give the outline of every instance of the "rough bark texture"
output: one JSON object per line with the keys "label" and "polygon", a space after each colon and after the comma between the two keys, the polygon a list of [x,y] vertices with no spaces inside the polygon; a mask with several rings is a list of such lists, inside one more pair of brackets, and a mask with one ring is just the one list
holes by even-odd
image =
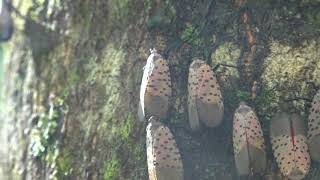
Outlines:
{"label": "rough bark texture", "polygon": [[[139,89],[144,65],[149,54],[149,48],[154,47],[167,58],[171,71],[173,91],[169,118],[164,121],[174,134],[181,153],[187,180],[201,179],[237,179],[232,150],[232,115],[240,101],[246,101],[255,108],[261,122],[267,143],[268,159],[268,169],[263,179],[274,179],[279,175],[271,151],[268,128],[271,115],[280,108],[279,104],[286,101],[292,109],[305,115],[308,111],[308,102],[296,97],[312,98],[316,89],[307,81],[311,81],[316,85],[320,85],[320,31],[319,0],[291,1],[273,0],[269,1],[221,0],[155,0],[69,0],[17,1],[13,0],[16,29],[14,36],[10,43],[2,46],[8,56],[5,60],[4,67],[5,72],[1,116],[4,120],[1,125],[1,138],[8,150],[1,153],[1,166],[3,177],[14,179],[104,179],[108,180],[125,179],[147,179],[147,167],[145,143],[145,124],[137,121],[137,113],[139,98]],[[194,57],[200,57],[213,66],[221,63],[239,67],[237,69],[221,66],[216,70],[221,87],[225,105],[225,114],[223,124],[213,129],[207,129],[199,133],[192,133],[188,125],[187,112],[187,81],[189,65]],[[262,85],[260,93],[256,99],[251,99],[250,92],[252,81],[258,81]],[[312,169],[307,179],[319,179],[320,171],[317,164],[313,162]]]}

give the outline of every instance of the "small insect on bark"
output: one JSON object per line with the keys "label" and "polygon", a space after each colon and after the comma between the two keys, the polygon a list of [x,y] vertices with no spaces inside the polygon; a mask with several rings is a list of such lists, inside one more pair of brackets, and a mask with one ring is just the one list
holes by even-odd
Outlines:
{"label": "small insect on bark", "polygon": [[298,180],[302,179],[306,176],[309,171],[310,167],[310,156],[308,152],[307,139],[305,132],[305,128],[301,117],[297,114],[291,114],[282,112],[276,114],[271,120],[270,131],[272,148],[273,150],[274,156],[282,174],[290,179]]}
{"label": "small insect on bark", "polygon": [[149,123],[146,129],[147,133],[146,143],[147,149],[147,157],[149,177],[150,180],[184,180],[184,174],[183,165],[181,159],[180,153],[173,135],[170,130],[155,117],[151,117],[149,120]]}
{"label": "small insect on bark", "polygon": [[144,68],[143,78],[142,79],[140,91],[139,115],[139,119],[142,121],[151,116],[154,116],[160,118],[165,118],[167,115],[169,104],[169,99],[172,93],[171,86],[171,79],[170,74],[169,67],[165,59],[164,59],[155,49],[151,50],[151,55],[147,58],[147,63]]}
{"label": "small insect on bark", "polygon": [[308,141],[311,158],[316,161],[320,162],[320,90],[319,90],[313,99],[311,108],[309,113],[308,122]]}
{"label": "small insect on bark", "polygon": [[224,110],[223,99],[221,94],[220,87],[215,76],[213,71],[210,66],[201,60],[197,59],[192,62],[189,68],[188,85],[188,108],[189,122],[192,130],[196,131],[201,128],[201,122],[209,127],[216,127],[222,122]]}
{"label": "small insect on bark", "polygon": [[11,16],[11,14],[8,2],[5,0],[0,0],[0,41],[6,41],[10,39],[12,35],[13,29],[13,24]]}
{"label": "small insect on bark", "polygon": [[244,102],[241,102],[239,106],[236,110],[234,115],[233,124],[233,144],[235,160],[236,167],[239,175],[242,176],[247,175],[251,175],[251,173],[262,175],[266,168],[266,164],[267,160],[266,157],[265,144],[261,127],[260,123],[256,114],[251,107],[247,106]]}

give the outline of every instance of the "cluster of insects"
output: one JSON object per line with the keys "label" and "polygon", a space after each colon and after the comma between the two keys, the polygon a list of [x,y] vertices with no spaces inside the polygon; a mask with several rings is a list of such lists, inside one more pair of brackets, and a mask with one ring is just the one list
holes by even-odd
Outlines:
{"label": "cluster of insects", "polygon": [[[151,54],[148,59],[145,67],[140,92],[139,117],[142,121],[148,118],[147,135],[147,155],[149,178],[151,180],[184,180],[184,171],[180,153],[172,133],[168,127],[159,120],[162,118],[166,118],[169,107],[169,99],[171,95],[171,81],[169,67],[165,59],[159,54],[155,50],[151,50]],[[290,179],[303,179],[310,170],[311,159],[320,161],[320,90],[313,100],[308,121],[308,132],[304,129],[302,118],[297,114],[282,112],[275,114],[271,121],[270,130],[270,136],[273,153],[279,168],[282,174]],[[214,127],[220,125],[223,119],[224,111],[223,99],[218,82],[211,67],[202,60],[197,59],[190,63],[188,81],[188,112],[190,128],[194,131],[199,131],[203,126]],[[266,169],[267,159],[265,147],[265,142],[261,125],[255,111],[244,102],[241,102],[235,111],[233,121],[233,144],[235,163],[239,175],[262,174]]]}

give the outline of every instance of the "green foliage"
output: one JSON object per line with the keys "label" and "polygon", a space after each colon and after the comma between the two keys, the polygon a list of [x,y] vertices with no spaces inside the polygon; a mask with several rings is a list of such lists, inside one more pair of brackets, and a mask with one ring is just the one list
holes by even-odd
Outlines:
{"label": "green foliage", "polygon": [[129,137],[133,130],[134,123],[133,120],[133,114],[131,113],[129,113],[126,118],[126,119],[123,123],[122,127],[120,127],[120,134],[119,134],[122,139],[124,140],[128,140]]}
{"label": "green foliage", "polygon": [[[266,58],[264,71],[262,75],[264,85],[266,89],[272,89],[272,94],[273,92],[275,98],[278,98],[278,101],[282,101],[285,99],[289,99],[297,97],[303,97],[311,99],[310,92],[312,89],[306,82],[310,81],[318,85],[320,81],[319,82],[320,63],[319,58],[320,54],[318,50],[320,46],[315,40],[301,42],[301,46],[297,47],[293,47],[276,42],[272,42],[270,49],[271,51],[268,57]],[[302,112],[304,109],[304,101],[298,102],[288,102],[298,111]]]}
{"label": "green foliage", "polygon": [[113,155],[112,158],[107,161],[104,165],[104,176],[103,174],[104,180],[115,180],[119,179],[120,175],[120,164],[119,160],[116,155]]}
{"label": "green foliage", "polygon": [[215,60],[215,63],[235,63],[235,60],[239,58],[240,56],[240,50],[239,46],[232,42],[226,42],[222,44],[212,53],[212,59]]}
{"label": "green foliage", "polygon": [[186,42],[194,46],[200,46],[201,43],[200,34],[199,30],[191,24],[189,23],[187,23],[185,29],[182,31],[181,36],[180,38],[185,42]]}
{"label": "green foliage", "polygon": [[279,97],[275,94],[273,89],[269,89],[266,87],[267,88],[262,88],[260,93],[259,93],[255,99],[252,99],[251,94],[249,92],[241,90],[236,90],[236,95],[238,103],[239,102],[243,101],[249,103],[253,103],[254,106],[261,121],[269,121],[274,113],[278,110],[279,106]]}
{"label": "green foliage", "polygon": [[[218,63],[231,65],[236,66],[236,61],[240,56],[240,48],[235,43],[231,42],[227,42],[222,44],[211,54],[212,63],[213,65],[217,65]],[[238,76],[238,72],[237,69],[233,68],[228,68],[226,73],[224,74],[237,77]],[[220,70],[224,68],[222,67],[221,67],[217,70],[222,71]]]}
{"label": "green foliage", "polygon": [[35,129],[32,130],[31,154],[35,157],[40,157],[46,153],[53,140],[53,137],[57,129],[59,119],[58,114],[58,112],[54,109],[53,105],[50,109],[48,114],[45,113],[41,115],[39,120]]}
{"label": "green foliage", "polygon": [[249,102],[250,100],[251,94],[249,92],[241,90],[237,90],[236,93],[236,95],[239,100],[240,103],[240,101]]}
{"label": "green foliage", "polygon": [[256,97],[255,102],[257,110],[257,112],[260,118],[264,121],[269,121],[274,113],[275,113],[279,105],[278,97],[276,95],[273,90],[267,89],[265,88],[261,90],[260,94]]}
{"label": "green foliage", "polygon": [[50,174],[50,179],[59,179],[59,177],[63,177],[69,175],[72,170],[71,161],[71,157],[70,153],[66,152],[62,154],[60,152],[60,144],[58,131],[59,129],[58,125],[60,122],[63,115],[65,106],[63,100],[59,98],[54,98],[48,112],[41,115],[35,128],[31,132],[31,155],[42,162],[46,162],[52,170]]}

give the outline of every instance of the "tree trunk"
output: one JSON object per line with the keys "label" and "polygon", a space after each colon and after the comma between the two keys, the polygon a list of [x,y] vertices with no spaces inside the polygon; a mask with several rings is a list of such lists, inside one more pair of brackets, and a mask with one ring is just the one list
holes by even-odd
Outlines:
{"label": "tree trunk", "polygon": [[[153,1],[149,0],[89,0],[21,1],[13,0],[13,15],[15,22],[15,32],[11,41],[1,46],[5,52],[3,89],[1,140],[7,148],[0,155],[2,159],[0,176],[10,179],[73,179],[138,180],[147,179],[147,169],[145,139],[146,122],[139,122],[137,114],[139,98],[139,91],[143,70],[150,48],[155,47],[168,61],[171,73],[173,94],[169,116],[163,123],[169,126],[175,137],[180,150],[187,180],[204,179],[238,179],[235,169],[232,144],[232,122],[233,114],[240,101],[247,101],[257,112],[266,138],[269,163],[267,171],[263,179],[274,179],[279,173],[272,155],[269,140],[269,120],[273,113],[278,110],[283,100],[299,97],[311,98],[315,93],[314,87],[305,82],[312,81],[315,85],[320,85],[320,35],[319,1],[240,1],[206,0],[202,1],[184,0],[180,1],[168,0]],[[224,99],[225,113],[222,125],[213,129],[205,129],[199,133],[192,133],[188,123],[187,100],[187,81],[189,65],[194,57],[199,57],[214,67],[220,63],[233,66],[229,67],[221,65],[216,70]],[[307,114],[309,103],[302,100],[288,101],[295,111]],[[254,81],[259,82],[261,90],[256,99],[251,99],[251,87]],[[313,164],[313,168],[307,179],[319,179],[320,173],[318,165]]]}

